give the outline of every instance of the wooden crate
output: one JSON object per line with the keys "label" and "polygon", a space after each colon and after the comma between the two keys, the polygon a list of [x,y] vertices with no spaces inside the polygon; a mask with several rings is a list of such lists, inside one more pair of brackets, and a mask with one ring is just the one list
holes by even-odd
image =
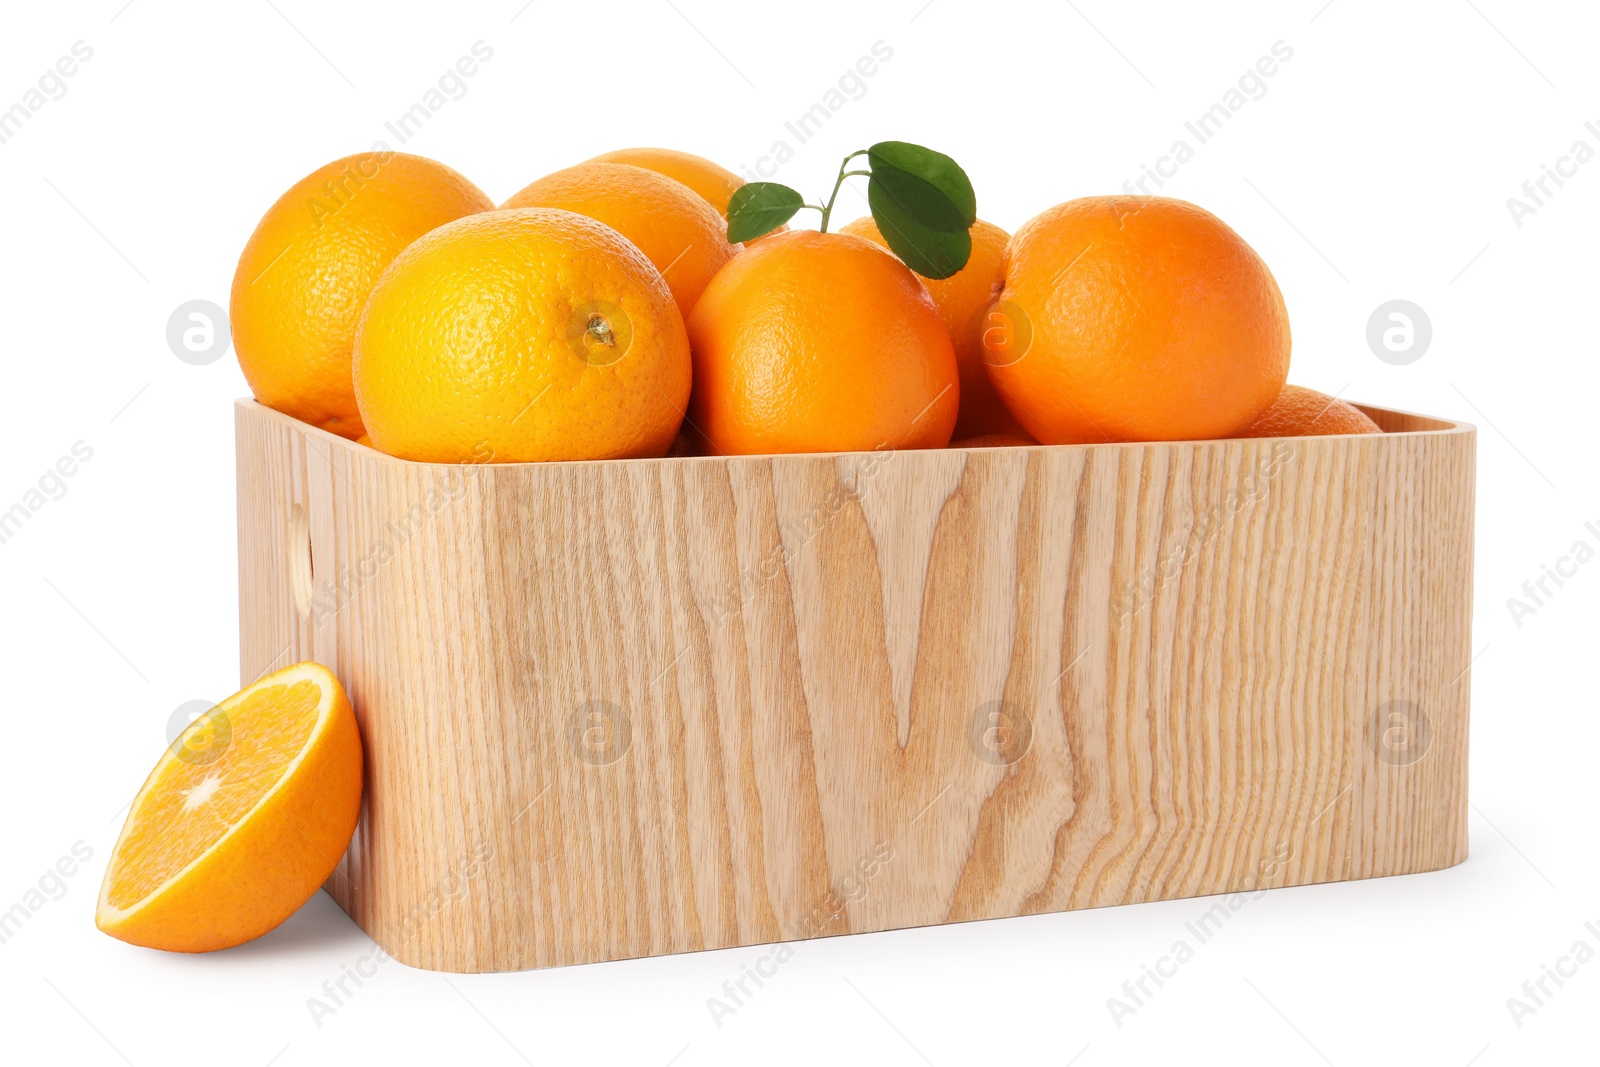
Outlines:
{"label": "wooden crate", "polygon": [[347,685],[363,730],[368,766],[362,824],[328,891],[391,956],[416,966],[461,972],[517,969],[1432,870],[1465,858],[1475,430],[1465,425],[1369,407],[1384,436],[504,465],[430,465],[400,461],[241,400],[237,420],[242,680],[305,658],[328,664]]}

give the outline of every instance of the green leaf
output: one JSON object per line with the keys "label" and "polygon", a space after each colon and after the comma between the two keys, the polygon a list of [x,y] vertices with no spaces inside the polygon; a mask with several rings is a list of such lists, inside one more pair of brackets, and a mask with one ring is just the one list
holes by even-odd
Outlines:
{"label": "green leaf", "polygon": [[962,168],[950,157],[919,145],[895,141],[885,141],[874,145],[867,150],[874,178],[881,177],[905,208],[916,213],[923,224],[936,229],[949,231],[969,229],[976,221],[976,201],[972,185]]}
{"label": "green leaf", "polygon": [[754,182],[741,186],[731,197],[727,211],[728,239],[730,243],[744,242],[762,236],[787,222],[804,204],[802,194],[780,183]]}
{"label": "green leaf", "polygon": [[933,228],[906,209],[879,179],[879,174],[875,169],[868,185],[868,201],[874,221],[894,254],[916,273],[934,280],[950,277],[965,266],[971,254],[971,238],[967,229],[945,230]]}

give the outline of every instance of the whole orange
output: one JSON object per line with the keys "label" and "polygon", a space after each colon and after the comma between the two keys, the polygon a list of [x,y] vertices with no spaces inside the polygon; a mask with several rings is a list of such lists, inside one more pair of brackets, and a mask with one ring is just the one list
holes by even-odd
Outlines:
{"label": "whole orange", "polygon": [[1210,439],[1236,435],[1269,407],[1284,385],[1290,360],[1290,328],[1283,296],[1265,263],[1239,235],[1211,213],[1183,201],[1143,196],[1106,196],[1076,200],[1048,209],[1024,225],[1008,243],[1002,266],[1004,285],[984,333],[989,374],[1003,400],[1025,429],[1042,443]]}
{"label": "whole orange", "polygon": [[713,279],[687,323],[694,362],[694,387],[688,422],[712,450],[726,455],[942,447],[949,442],[959,403],[958,371],[947,332],[926,287],[903,263],[877,245],[847,234],[793,231],[772,236],[729,262]]}
{"label": "whole orange", "polygon": [[[709,203],[721,216],[726,217],[731,196],[746,183],[743,178],[712,161],[690,153],[664,148],[641,147],[616,150],[595,157],[587,162],[608,162],[634,165],[657,172],[685,184]],[[769,237],[770,233],[744,243],[751,244]],[[789,226],[784,225],[771,232],[786,232]]]}
{"label": "whole orange", "polygon": [[663,275],[684,317],[688,316],[712,276],[743,247],[728,243],[726,224],[717,211],[685,185],[652,170],[620,163],[585,163],[545,176],[516,193],[502,205],[507,208],[557,208],[581,214],[605,223],[633,243]]}
{"label": "whole orange", "polygon": [[[922,279],[940,312],[952,342],[960,373],[961,402],[954,434],[957,438],[993,434],[1016,435],[1024,431],[1003,403],[988,376],[984,362],[982,338],[984,316],[998,295],[1003,252],[1010,235],[999,227],[979,219],[969,231],[973,247],[967,264],[955,274],[945,279]],[[888,248],[872,217],[866,216],[841,227],[841,232],[860,236]]]}
{"label": "whole orange", "polygon": [[681,182],[703,198],[721,215],[725,216],[731,195],[746,182],[737,175],[712,161],[690,153],[664,148],[641,147],[616,150],[595,157],[587,162],[628,164],[654,171]]}
{"label": "whole orange", "polygon": [[691,364],[684,324],[664,280],[633,244],[604,224],[571,212],[544,208],[484,212],[439,228],[408,247],[377,282],[360,323],[355,343],[354,378],[361,414],[375,449],[403,458],[437,462],[580,460],[663,455],[678,431],[690,390]]}
{"label": "whole orange", "polygon": [[1244,438],[1255,438],[1382,433],[1381,428],[1366,414],[1351,404],[1315,390],[1295,385],[1285,385],[1279,396],[1268,409],[1244,430],[1234,436]]}
{"label": "whole orange", "polygon": [[241,254],[233,281],[229,314],[234,348],[252,393],[261,403],[318,427],[355,440],[363,434],[352,385],[351,352],[357,320],[372,288],[384,270],[410,242],[446,222],[494,207],[492,201],[467,179],[439,162],[400,152],[356,154],[330,163],[300,180],[279,198],[260,221]]}

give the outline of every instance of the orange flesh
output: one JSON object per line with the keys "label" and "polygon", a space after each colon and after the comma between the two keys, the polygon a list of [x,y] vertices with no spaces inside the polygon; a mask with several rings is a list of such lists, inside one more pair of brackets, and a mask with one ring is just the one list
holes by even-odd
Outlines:
{"label": "orange flesh", "polygon": [[322,691],[310,681],[264,687],[232,706],[219,706],[195,721],[178,742],[188,755],[162,761],[134,812],[109,879],[108,904],[123,911],[139,903],[210,848],[237,823],[282,779],[290,764],[305,747],[318,720]]}

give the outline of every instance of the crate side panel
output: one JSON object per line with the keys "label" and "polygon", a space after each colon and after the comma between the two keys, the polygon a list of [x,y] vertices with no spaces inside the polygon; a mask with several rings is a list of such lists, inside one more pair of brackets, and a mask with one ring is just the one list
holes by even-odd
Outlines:
{"label": "crate side panel", "polygon": [[1358,865],[1351,876],[1367,877],[1435,869],[1462,861],[1466,854],[1466,782],[1471,650],[1471,599],[1475,465],[1475,432],[1390,438],[1376,453],[1369,595],[1373,602],[1369,669],[1364,679],[1361,718],[1364,772],[1357,784]]}
{"label": "crate side panel", "polygon": [[264,409],[243,402],[235,407],[236,427],[237,527],[239,561],[240,647],[240,683],[245,686],[272,670],[298,661],[296,650],[309,647],[307,619],[297,610],[294,586],[295,552],[309,556],[308,531],[296,529],[293,519],[296,507],[306,508],[305,442],[291,422],[264,417]]}

